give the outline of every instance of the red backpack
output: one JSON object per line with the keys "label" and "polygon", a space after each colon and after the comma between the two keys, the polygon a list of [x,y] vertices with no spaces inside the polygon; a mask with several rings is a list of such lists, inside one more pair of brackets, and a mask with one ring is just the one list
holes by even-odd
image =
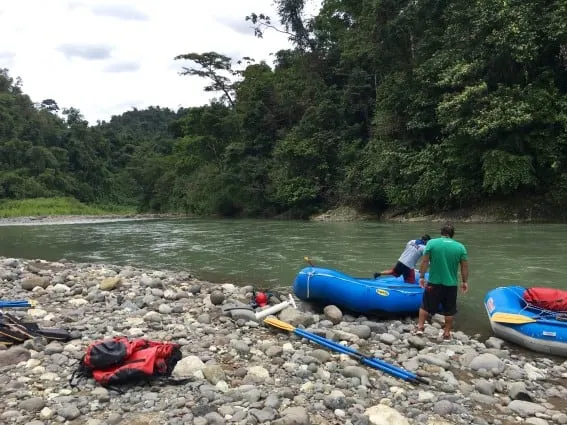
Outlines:
{"label": "red backpack", "polygon": [[97,382],[104,386],[111,386],[142,381],[147,381],[158,378],[169,377],[178,361],[183,357],[178,344],[139,339],[130,340],[122,336],[107,340],[95,341],[88,346],[85,354],[81,360],[78,368],[71,378],[71,383],[74,387],[74,376],[91,377]]}

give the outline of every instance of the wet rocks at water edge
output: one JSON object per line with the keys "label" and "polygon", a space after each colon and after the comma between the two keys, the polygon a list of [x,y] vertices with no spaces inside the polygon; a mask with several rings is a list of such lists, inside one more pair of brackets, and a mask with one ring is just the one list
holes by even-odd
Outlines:
{"label": "wet rocks at water edge", "polygon": [[[58,327],[70,330],[75,338],[65,343],[35,337],[8,349],[0,349],[0,424],[268,424],[427,425],[482,424],[505,425],[515,423],[538,425],[567,424],[567,361],[521,352],[494,337],[483,342],[457,331],[451,343],[438,343],[440,324],[434,320],[422,337],[412,335],[416,319],[380,321],[365,317],[352,317],[335,306],[318,311],[299,303],[297,311],[290,307],[276,315],[284,321],[414,372],[428,380],[429,384],[411,384],[357,362],[355,358],[329,350],[306,339],[259,323],[249,305],[253,288],[199,281],[184,273],[141,269],[124,266],[0,258],[0,282],[3,299],[29,299],[38,302],[32,309],[10,309],[11,313],[45,327]],[[161,384],[127,386],[119,393],[88,380],[79,381],[77,388],[69,385],[69,380],[90,341],[120,335],[180,343],[183,355],[172,376],[189,380],[181,385]]]}

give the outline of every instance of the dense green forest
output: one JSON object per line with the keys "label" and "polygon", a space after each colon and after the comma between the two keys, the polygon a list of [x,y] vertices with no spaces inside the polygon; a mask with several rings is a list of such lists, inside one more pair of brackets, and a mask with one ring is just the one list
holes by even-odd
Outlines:
{"label": "dense green forest", "polygon": [[250,58],[230,58],[216,52],[182,53],[174,59],[187,66],[178,78],[204,78],[209,84],[205,89],[218,95],[209,105],[174,111],[158,107],[131,111],[91,126],[74,107],[61,110],[52,98],[35,103],[24,93],[21,80],[10,77],[8,69],[0,72],[0,198],[19,199],[68,195],[86,203],[103,203],[135,206],[139,211],[258,217],[274,216],[301,217],[341,205],[378,213],[384,209],[442,211],[489,202],[538,202],[550,211],[564,214],[567,197],[567,1],[557,0],[324,0],[316,17],[304,17],[304,0],[275,0],[279,16],[270,18],[257,11],[246,18],[258,38],[268,31],[285,31],[295,47],[276,52],[274,68]]}

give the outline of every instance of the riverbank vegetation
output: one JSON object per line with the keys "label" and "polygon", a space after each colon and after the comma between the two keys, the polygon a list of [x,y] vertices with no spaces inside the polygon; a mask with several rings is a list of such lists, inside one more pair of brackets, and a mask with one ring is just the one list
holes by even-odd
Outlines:
{"label": "riverbank vegetation", "polygon": [[98,206],[92,205],[86,205],[75,199],[70,197],[54,197],[52,198],[39,198],[15,200],[0,200],[0,218],[43,216],[83,215],[94,215],[132,214],[136,211],[133,208],[119,205],[102,205]]}
{"label": "riverbank vegetation", "polygon": [[91,126],[74,107],[60,109],[53,98],[35,104],[23,92],[21,80],[13,80],[6,69],[0,75],[0,197],[10,199],[70,196],[82,202],[132,206],[142,212],[183,212],[206,215],[298,218],[344,205],[375,214],[386,211],[433,213],[495,203],[512,207],[511,215],[541,214],[565,218],[567,192],[567,3],[559,0],[457,1],[324,0],[316,17],[304,16],[305,0],[275,0],[280,16],[273,20],[257,11],[246,17],[257,37],[275,28],[288,33],[295,48],[277,52],[274,68],[250,58],[230,58],[218,52],[182,53],[174,59],[185,66],[182,78],[203,78],[211,83],[206,90],[219,94],[208,106],[171,110],[158,107],[131,111]]}

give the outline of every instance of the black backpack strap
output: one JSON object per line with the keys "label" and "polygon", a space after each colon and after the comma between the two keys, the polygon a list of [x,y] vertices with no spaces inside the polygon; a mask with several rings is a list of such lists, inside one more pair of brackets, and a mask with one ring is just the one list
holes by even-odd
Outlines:
{"label": "black backpack strap", "polygon": [[69,380],[69,385],[72,387],[76,387],[81,377],[82,378],[88,378],[92,377],[92,371],[89,367],[88,368],[84,362],[84,356],[80,361],[78,366],[76,370],[72,373],[71,377]]}
{"label": "black backpack strap", "polygon": [[113,391],[117,393],[122,395],[125,394],[125,391],[115,386],[111,385],[102,385],[102,384],[100,385],[110,391]]}
{"label": "black backpack strap", "polygon": [[168,377],[170,378],[166,378],[159,381],[161,385],[169,384],[170,385],[183,385],[192,382],[194,382],[194,379],[190,378],[174,378]]}

